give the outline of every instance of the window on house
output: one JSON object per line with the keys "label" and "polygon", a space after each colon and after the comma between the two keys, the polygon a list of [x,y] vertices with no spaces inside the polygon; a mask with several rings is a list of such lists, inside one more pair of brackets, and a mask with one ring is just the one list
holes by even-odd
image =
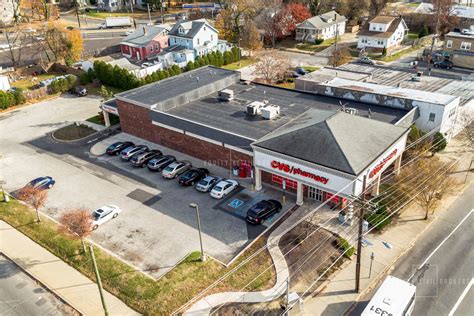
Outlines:
{"label": "window on house", "polygon": [[380,25],[379,27],[379,31],[382,31],[382,27]]}
{"label": "window on house", "polygon": [[452,48],[452,44],[453,44],[452,40],[447,40],[446,45],[447,48]]}
{"label": "window on house", "polygon": [[200,39],[198,37],[197,41],[197,45],[200,45]]}
{"label": "window on house", "polygon": [[213,39],[213,35],[212,33],[210,39],[211,37],[211,42]]}
{"label": "window on house", "polygon": [[160,46],[159,48],[159,44],[156,44],[155,47],[156,50],[159,50]]}
{"label": "window on house", "polygon": [[471,50],[471,43],[469,42],[461,42],[460,49],[463,50],[469,50],[467,51]]}
{"label": "window on house", "polygon": [[384,45],[384,41],[382,40],[377,40],[377,44],[380,45]]}
{"label": "window on house", "polygon": [[456,111],[456,108],[454,108],[450,110],[449,114],[449,118],[450,118],[455,115]]}
{"label": "window on house", "polygon": [[152,46],[151,44],[150,51],[151,52],[155,51],[154,50],[153,44]]}
{"label": "window on house", "polygon": [[432,113],[432,111],[429,115],[429,120],[430,122],[434,122],[435,120],[435,113]]}

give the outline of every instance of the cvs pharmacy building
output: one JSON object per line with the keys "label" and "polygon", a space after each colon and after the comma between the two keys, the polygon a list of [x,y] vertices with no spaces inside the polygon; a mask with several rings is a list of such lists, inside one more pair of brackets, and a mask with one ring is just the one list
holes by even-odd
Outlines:
{"label": "cvs pharmacy building", "polygon": [[301,205],[305,198],[313,199],[322,202],[327,200],[334,205],[343,206],[348,197],[358,196],[362,193],[365,180],[366,188],[371,187],[373,196],[378,195],[381,175],[388,167],[393,166],[395,173],[399,172],[401,157],[405,148],[408,132],[408,128],[374,120],[369,118],[349,114],[342,111],[336,112],[311,109],[296,118],[291,122],[258,140],[251,145],[254,153],[255,183],[257,191],[262,188],[262,181],[271,182],[276,185],[284,185],[287,189],[296,191],[297,199],[297,204]]}

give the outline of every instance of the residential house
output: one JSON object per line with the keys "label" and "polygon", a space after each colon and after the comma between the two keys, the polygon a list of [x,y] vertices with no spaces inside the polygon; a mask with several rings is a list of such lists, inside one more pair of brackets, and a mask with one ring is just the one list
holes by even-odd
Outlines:
{"label": "residential house", "polygon": [[15,0],[0,0],[0,25],[3,24],[7,25],[13,22],[14,15],[15,11]]}
{"label": "residential house", "polygon": [[367,23],[366,27],[359,32],[358,45],[357,47],[361,49],[365,49],[369,48],[374,50],[381,51],[384,47],[389,52],[401,44],[405,36],[408,32],[408,28],[402,17],[382,16],[378,16]]}
{"label": "residential house", "polygon": [[157,58],[157,56],[164,48],[168,47],[168,38],[169,26],[165,25],[156,25],[154,26],[140,26],[136,31],[124,38],[124,39],[120,44],[123,56],[140,61]]}
{"label": "residential house", "polygon": [[471,29],[462,30],[461,32],[450,32],[445,35],[445,40],[443,49],[446,56],[449,56],[449,58],[453,63],[456,66],[474,69],[474,27],[471,27]]}
{"label": "residential house", "polygon": [[214,51],[219,51],[222,53],[231,49],[231,45],[227,42],[218,39],[218,31],[205,19],[197,19],[199,20],[177,22],[169,32],[169,48],[159,54],[159,61],[165,61],[168,66],[175,63],[182,67],[183,67],[190,61],[194,61],[197,56],[203,56]]}
{"label": "residential house", "polygon": [[339,36],[344,34],[347,18],[339,14],[335,11],[332,11],[316,16],[310,18],[297,25],[296,30],[296,34],[295,38],[297,41],[312,42],[314,43],[316,39],[320,39],[325,40],[333,38],[337,35]]}

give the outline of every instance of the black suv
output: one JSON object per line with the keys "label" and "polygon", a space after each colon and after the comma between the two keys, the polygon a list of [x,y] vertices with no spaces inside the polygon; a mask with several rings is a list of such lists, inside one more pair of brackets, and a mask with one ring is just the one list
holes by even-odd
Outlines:
{"label": "black suv", "polygon": [[279,212],[283,208],[280,202],[276,200],[271,199],[269,200],[263,200],[253,205],[247,212],[246,220],[250,223],[255,224],[260,224],[268,218],[274,214]]}
{"label": "black suv", "polygon": [[134,155],[130,160],[131,164],[136,167],[145,167],[148,161],[152,159],[157,158],[162,156],[162,151],[158,150],[155,149],[138,155]]}
{"label": "black suv", "polygon": [[175,157],[171,155],[166,155],[160,157],[154,158],[148,161],[147,166],[149,170],[154,171],[161,171],[170,164],[177,160],[176,159]]}
{"label": "black suv", "polygon": [[452,62],[447,60],[442,60],[444,61],[438,61],[434,63],[434,67],[437,68],[442,68],[451,69],[453,67],[453,63]]}
{"label": "black suv", "polygon": [[126,141],[124,142],[116,142],[112,144],[106,149],[106,153],[109,155],[119,155],[122,150],[127,148],[128,147],[135,146],[134,142]]}
{"label": "black suv", "polygon": [[191,186],[198,182],[204,178],[209,174],[208,170],[204,168],[195,168],[197,169],[192,169],[185,172],[179,179],[179,184],[183,186]]}

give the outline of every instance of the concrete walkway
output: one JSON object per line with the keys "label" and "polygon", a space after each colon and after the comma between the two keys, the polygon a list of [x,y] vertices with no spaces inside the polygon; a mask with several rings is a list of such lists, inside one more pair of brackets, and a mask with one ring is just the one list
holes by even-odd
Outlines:
{"label": "concrete walkway", "polygon": [[[98,290],[97,285],[79,272],[11,226],[3,221],[0,221],[0,251],[13,261],[31,276],[37,280],[71,306],[84,315],[102,315],[104,314]],[[105,292],[105,300],[110,315],[139,315],[135,311],[131,309],[121,301],[110,293]]]}
{"label": "concrete walkway", "polygon": [[236,302],[245,303],[265,302],[274,300],[284,294],[286,290],[289,273],[288,267],[285,258],[278,245],[281,238],[290,228],[311,210],[304,207],[300,207],[279,226],[271,233],[267,241],[268,250],[272,258],[274,264],[274,268],[277,272],[277,279],[275,285],[270,289],[258,292],[228,292],[212,294],[200,300],[191,306],[183,315],[209,315],[213,308],[226,303]]}

